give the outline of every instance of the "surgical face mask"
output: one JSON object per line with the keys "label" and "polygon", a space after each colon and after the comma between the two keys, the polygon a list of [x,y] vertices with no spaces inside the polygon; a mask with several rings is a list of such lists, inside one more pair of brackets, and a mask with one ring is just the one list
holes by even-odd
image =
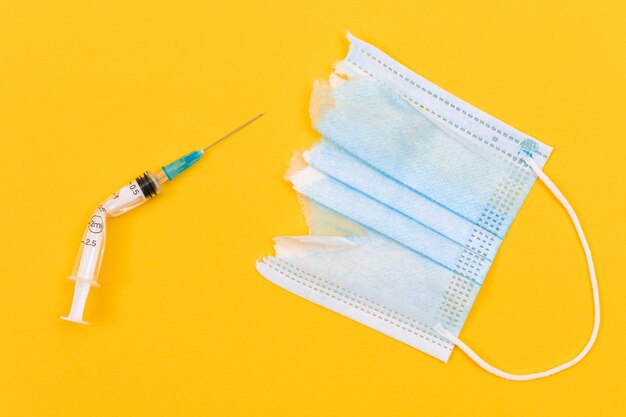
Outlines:
{"label": "surgical face mask", "polygon": [[[311,235],[275,238],[276,255],[256,264],[260,274],[280,286],[406,343],[443,361],[447,361],[455,344],[486,370],[507,379],[524,380],[547,376],[573,365],[585,356],[594,342],[599,328],[598,292],[590,252],[578,220],[568,203],[541,170],[552,149],[476,109],[413,73],[370,45],[351,37],[351,47],[347,58],[336,66],[339,75],[331,75],[330,83],[317,83],[313,93],[311,108],[314,127],[324,136],[320,142],[294,160],[288,178],[303,200]],[[498,370],[481,359],[457,337],[505,235],[537,177],[546,184],[568,211],[580,236],[589,264],[596,316],[590,341],[577,357],[551,370],[529,375],[514,375]]]}

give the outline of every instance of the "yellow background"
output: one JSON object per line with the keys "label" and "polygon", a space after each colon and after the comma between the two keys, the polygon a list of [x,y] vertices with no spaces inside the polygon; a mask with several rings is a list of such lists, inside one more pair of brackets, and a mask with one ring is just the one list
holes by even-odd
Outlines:
{"label": "yellow background", "polygon": [[[469,415],[483,416],[578,415],[613,416],[626,414],[624,202],[624,155],[626,76],[626,8],[623,1],[320,1],[304,2],[282,1],[0,1],[0,164],[3,179],[0,209],[0,416],[402,416]],[[457,350],[447,366],[405,345],[277,288],[255,272],[255,259],[272,253],[272,236],[307,233],[295,194],[281,178],[294,150],[303,150],[317,139],[306,110],[313,79],[326,77],[333,62],[346,55],[346,30],[378,46],[420,74],[493,115],[555,147],[545,171],[562,187],[581,217],[597,262],[603,317],[600,338],[589,356],[578,367],[548,379],[526,383],[511,383],[486,374]],[[587,339],[592,322],[590,290],[582,251],[566,215],[542,185],[537,184],[518,215],[466,323],[462,337],[493,363],[514,373],[541,370],[575,355]],[[69,309],[74,285],[67,281],[87,218],[101,199],[146,169],[152,169],[208,142],[262,110],[268,114],[206,157],[153,202],[109,223],[107,247],[101,274],[102,287],[91,291],[84,316],[91,324],[84,327],[58,320]]]}

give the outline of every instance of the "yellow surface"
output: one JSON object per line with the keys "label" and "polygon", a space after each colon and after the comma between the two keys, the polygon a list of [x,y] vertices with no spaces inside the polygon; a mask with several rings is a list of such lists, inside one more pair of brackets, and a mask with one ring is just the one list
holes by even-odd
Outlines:
{"label": "yellow surface", "polygon": [[[496,1],[316,2],[110,1],[4,1],[0,1],[0,161],[3,179],[0,213],[0,332],[0,416],[452,416],[617,416],[626,414],[625,308],[624,151],[626,76],[626,10],[623,1]],[[556,148],[546,168],[578,210],[596,257],[604,319],[597,345],[580,366],[547,380],[515,384],[487,375],[457,350],[447,366],[390,338],[290,294],[264,280],[254,269],[255,258],[272,253],[272,236],[307,233],[294,192],[281,178],[293,151],[304,149],[318,138],[308,121],[307,104],[313,79],[326,77],[333,62],[345,56],[347,30],[377,45],[419,73],[475,105]],[[464,328],[463,337],[496,365],[517,373],[540,370],[573,356],[585,342],[592,323],[590,290],[582,252],[565,213],[539,183],[533,190],[510,231]],[[58,320],[69,309],[74,285],[67,280],[83,230],[93,208],[107,195],[144,170],[154,168],[217,137],[261,110],[268,115],[219,148],[151,203],[110,222],[100,288],[91,292],[84,317],[92,324],[82,326]]]}

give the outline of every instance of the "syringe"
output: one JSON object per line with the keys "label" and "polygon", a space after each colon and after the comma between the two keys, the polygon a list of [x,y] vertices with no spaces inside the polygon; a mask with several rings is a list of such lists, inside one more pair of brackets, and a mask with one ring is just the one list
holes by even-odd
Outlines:
{"label": "syringe", "polygon": [[125,213],[149,200],[161,192],[161,185],[168,181],[171,181],[194,164],[211,148],[264,115],[263,113],[256,116],[203,149],[194,151],[158,169],[154,175],[151,171],[147,171],[125,186],[120,189],[100,204],[91,217],[82,239],[72,275],[67,278],[76,281],[74,295],[70,312],[67,316],[60,317],[65,320],[83,324],[87,324],[82,318],[87,297],[91,286],[99,286],[97,280],[105,246],[106,226],[106,217],[116,217]]}

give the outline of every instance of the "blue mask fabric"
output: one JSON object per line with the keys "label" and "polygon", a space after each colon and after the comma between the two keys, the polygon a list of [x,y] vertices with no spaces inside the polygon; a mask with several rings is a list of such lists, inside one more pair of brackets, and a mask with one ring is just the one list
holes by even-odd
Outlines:
{"label": "blue mask fabric", "polygon": [[317,82],[310,102],[313,125],[323,139],[294,160],[288,179],[301,196],[311,235],[275,238],[276,255],[257,262],[257,269],[267,279],[292,292],[406,343],[443,361],[447,361],[456,344],[484,368],[503,377],[514,376],[479,362],[458,336],[503,239],[538,176],[546,183],[541,170],[551,152],[550,147],[520,132],[453,96],[404,67],[374,47],[351,36],[348,57],[339,63],[329,82]]}

